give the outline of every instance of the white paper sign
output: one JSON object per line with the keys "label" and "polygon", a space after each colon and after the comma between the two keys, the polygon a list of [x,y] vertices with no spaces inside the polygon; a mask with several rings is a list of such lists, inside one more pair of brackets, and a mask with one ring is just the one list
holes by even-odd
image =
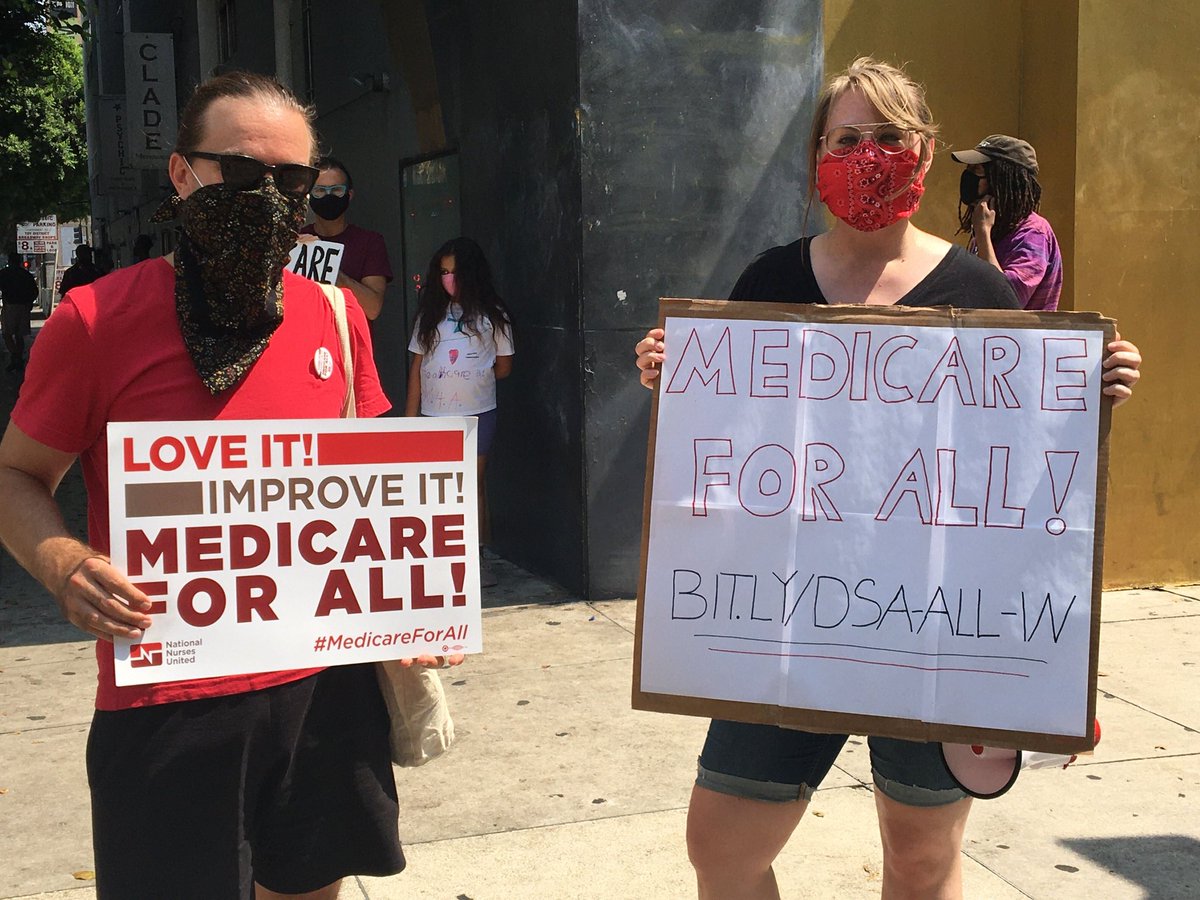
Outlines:
{"label": "white paper sign", "polygon": [[796,322],[667,317],[667,361],[660,380],[642,621],[640,691],[1011,731],[1079,735],[1087,718],[1103,329],[1035,330],[997,327],[924,327],[854,322],[849,312],[842,321]]}
{"label": "white paper sign", "polygon": [[316,240],[298,242],[290,252],[286,268],[302,276],[318,282],[331,285],[336,284],[345,247],[340,243]]}
{"label": "white paper sign", "polygon": [[475,419],[382,419],[113,423],[108,426],[112,560],[156,603],[152,625],[139,642],[115,641],[116,684],[125,685],[322,666],[432,654],[481,652]]}

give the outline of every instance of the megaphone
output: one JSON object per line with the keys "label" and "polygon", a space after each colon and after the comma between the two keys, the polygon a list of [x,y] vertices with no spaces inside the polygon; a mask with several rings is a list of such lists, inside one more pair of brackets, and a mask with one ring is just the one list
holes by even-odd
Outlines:
{"label": "megaphone", "polygon": [[[991,799],[1001,796],[1011,788],[1021,770],[1027,768],[1065,768],[1076,760],[1078,755],[1068,755],[987,747],[980,745],[941,743],[940,748],[943,761],[952,779],[967,795],[980,799]],[[1100,723],[1095,719],[1095,744],[1100,741]]]}

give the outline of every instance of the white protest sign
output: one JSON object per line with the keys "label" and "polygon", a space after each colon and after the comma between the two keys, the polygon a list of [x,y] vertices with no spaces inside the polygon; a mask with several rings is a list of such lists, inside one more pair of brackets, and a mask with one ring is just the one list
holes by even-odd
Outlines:
{"label": "white protest sign", "polygon": [[297,274],[317,282],[331,285],[336,284],[345,247],[340,243],[314,240],[298,242],[290,252],[286,268]]}
{"label": "white protest sign", "polygon": [[[1106,321],[1091,313],[1054,316],[1017,313],[901,310],[873,314],[833,308],[665,301],[667,359],[657,390],[634,706],[803,725],[817,729],[948,740],[965,728],[991,734],[1050,735],[1040,743],[1090,742],[1099,588],[1097,485],[1100,474],[1101,370]],[[696,698],[734,703],[715,707]]]}
{"label": "white protest sign", "polygon": [[51,254],[57,252],[58,244],[58,233],[57,218],[55,214],[41,218],[36,222],[19,223],[16,228],[17,247],[18,253],[29,254]]}
{"label": "white protest sign", "polygon": [[125,685],[322,666],[432,654],[481,652],[476,489],[476,420],[456,418],[363,419],[121,423],[108,425],[111,558],[154,602],[153,623],[139,642],[115,641],[116,684]]}

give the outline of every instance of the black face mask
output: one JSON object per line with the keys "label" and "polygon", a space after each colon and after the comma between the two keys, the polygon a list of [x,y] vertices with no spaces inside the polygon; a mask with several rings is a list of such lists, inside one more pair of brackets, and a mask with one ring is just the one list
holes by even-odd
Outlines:
{"label": "black face mask", "polygon": [[960,177],[960,203],[967,205],[973,205],[978,203],[980,199],[979,190],[980,183],[984,180],[986,176],[977,175],[969,169],[964,169]]}
{"label": "black face mask", "polygon": [[340,197],[330,194],[320,197],[310,197],[309,205],[312,210],[320,219],[334,221],[344,214],[350,203],[349,193]]}

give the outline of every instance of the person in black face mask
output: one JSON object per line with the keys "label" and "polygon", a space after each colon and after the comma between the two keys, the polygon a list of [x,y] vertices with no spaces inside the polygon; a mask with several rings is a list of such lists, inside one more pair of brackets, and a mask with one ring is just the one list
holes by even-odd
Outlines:
{"label": "person in black face mask", "polygon": [[[113,638],[154,641],[161,605],[147,597],[150,586],[110,562],[108,423],[338,418],[348,393],[339,330],[320,286],[283,268],[304,219],[310,190],[317,179],[311,112],[286,88],[266,76],[232,71],[200,84],[184,108],[168,173],[177,193],[160,212],[178,228],[177,253],[125,268],[70,291],[40,332],[0,452],[0,541],[53,595],[64,617],[95,640],[99,685],[87,752],[98,897],[333,898],[347,874],[395,874],[405,866],[397,832],[398,806],[388,738],[389,719],[371,664],[273,671],[266,665],[250,674],[117,685]],[[357,417],[374,417],[390,409],[373,362],[367,319],[352,295],[346,307]],[[70,534],[54,498],[55,487],[79,458],[88,493],[88,541]],[[211,557],[213,570],[231,565],[218,549]],[[276,607],[305,600],[281,591]]]}
{"label": "person in black face mask", "polygon": [[301,233],[314,235],[321,240],[342,244],[345,248],[337,281],[338,286],[353,293],[369,319],[376,319],[382,311],[386,286],[394,278],[382,234],[348,223],[347,213],[354,196],[353,179],[345,164],[334,157],[326,156],[317,161],[319,176],[309,195],[309,206],[315,216],[315,222],[304,227]]}
{"label": "person in black face mask", "polygon": [[960,178],[959,233],[970,234],[970,251],[1005,274],[1023,309],[1050,311],[1057,309],[1062,290],[1064,270],[1062,255],[1051,224],[1039,213],[1042,190],[1038,177],[1038,164],[1034,147],[1019,138],[998,134],[986,137],[972,149],[952,152],[951,157],[965,166]]}

